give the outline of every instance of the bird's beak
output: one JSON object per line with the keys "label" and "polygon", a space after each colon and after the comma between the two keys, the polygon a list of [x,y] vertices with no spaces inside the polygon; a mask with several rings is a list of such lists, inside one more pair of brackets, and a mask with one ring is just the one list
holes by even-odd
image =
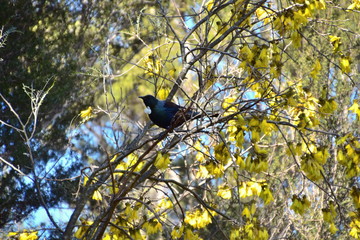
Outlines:
{"label": "bird's beak", "polygon": [[143,99],[145,97],[143,96],[139,96],[139,98]]}

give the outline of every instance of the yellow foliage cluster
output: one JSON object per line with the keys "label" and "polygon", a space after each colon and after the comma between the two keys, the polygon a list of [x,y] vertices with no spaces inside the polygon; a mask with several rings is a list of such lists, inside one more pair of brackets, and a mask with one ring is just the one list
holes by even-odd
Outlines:
{"label": "yellow foliage cluster", "polygon": [[241,61],[239,65],[240,68],[245,70],[248,74],[247,78],[242,82],[249,85],[251,90],[255,92],[257,98],[265,95],[269,93],[269,82],[261,80],[261,75],[269,71],[271,78],[279,78],[281,74],[281,71],[283,64],[281,61],[281,55],[282,53],[277,44],[272,44],[269,45],[271,46],[254,44],[252,45],[243,45],[239,50],[239,58]]}
{"label": "yellow foliage cluster", "polygon": [[257,9],[256,12],[255,11],[257,17],[259,21],[263,21],[265,25],[272,21],[274,14],[274,12],[269,10],[269,9],[261,7]]}
{"label": "yellow foliage cluster", "polygon": [[79,115],[82,120],[81,119],[81,123],[83,123],[89,120],[94,117],[95,117],[94,111],[92,107],[90,106],[86,109],[81,111]]}
{"label": "yellow foliage cluster", "polygon": [[317,112],[319,106],[319,100],[316,98],[302,86],[302,80],[299,80],[299,82],[295,83],[285,95],[283,96],[285,100],[290,107],[290,115],[295,119],[295,123],[298,127],[302,129],[308,127],[310,128],[319,125],[319,120]]}
{"label": "yellow foliage cluster", "polygon": [[[94,200],[101,201],[102,199],[102,195],[100,190],[98,189],[94,191],[92,198]],[[83,182],[83,186],[86,186],[87,182],[88,184],[89,178],[86,176],[84,176]],[[99,180],[96,178],[94,179],[89,183],[92,184],[94,183]]]}
{"label": "yellow foliage cluster", "polygon": [[349,215],[351,217],[351,221],[349,227],[350,225],[350,230],[349,235],[356,239],[360,239],[360,216],[359,212],[350,212]]}
{"label": "yellow foliage cluster", "polygon": [[333,234],[335,234],[338,230],[335,224],[335,219],[337,215],[334,204],[331,200],[327,208],[322,209],[323,217],[324,221],[328,223],[329,223],[329,231]]}
{"label": "yellow foliage cluster", "polygon": [[339,58],[339,65],[342,72],[347,74],[350,73],[351,69],[350,67],[351,61],[349,54],[345,55],[341,50],[340,52],[340,47],[342,44],[341,39],[342,38],[337,36],[331,35],[329,35],[329,38],[330,42],[333,47],[333,51]]}
{"label": "yellow foliage cluster", "polygon": [[212,160],[206,161],[206,159],[209,159],[210,154],[208,149],[206,147],[202,147],[200,143],[201,142],[196,142],[194,148],[198,151],[196,155],[196,160],[203,164],[199,165],[199,170],[196,175],[196,178],[207,178],[213,176],[216,178],[223,176],[224,172],[224,165],[228,163],[228,162],[231,158],[231,156],[227,146],[222,142],[214,146],[214,154],[215,160]]}
{"label": "yellow foliage cluster", "polygon": [[349,56],[342,55],[339,60],[340,67],[342,71],[342,72],[347,74],[350,73],[351,69],[350,66],[351,60]]}
{"label": "yellow foliage cluster", "polygon": [[182,226],[179,227],[177,226],[172,230],[171,235],[173,239],[180,239],[183,235],[183,239],[186,240],[201,240],[203,239],[199,237],[197,233],[196,233],[191,229],[182,225]]}
{"label": "yellow foliage cluster", "polygon": [[242,216],[246,217],[247,219],[251,219],[254,215],[256,211],[256,205],[257,204],[253,203],[249,206],[245,206],[242,212]]}
{"label": "yellow foliage cluster", "polygon": [[349,235],[355,238],[355,239],[359,239],[360,237],[360,194],[360,189],[354,186],[350,192],[350,195],[353,201],[353,203],[355,207],[357,210],[356,212],[350,212],[349,215],[351,218],[350,227],[350,231]]}
{"label": "yellow foliage cluster", "polygon": [[[223,163],[219,162],[212,161],[214,160],[208,161],[209,157],[210,157],[209,146],[202,146],[200,142],[198,141],[197,141],[194,146],[194,147],[197,152],[195,159],[202,164],[199,165],[199,169],[196,174],[196,178],[208,178],[212,176],[218,178],[224,175],[224,167]],[[227,158],[228,154],[229,154],[224,144],[218,146],[217,155],[222,154],[219,152],[224,151],[227,156],[223,157],[221,155],[219,159],[223,159],[224,161],[228,161]]]}
{"label": "yellow foliage cluster", "polygon": [[319,108],[319,112],[326,114],[330,114],[334,112],[338,107],[338,105],[336,101],[332,98],[326,100],[322,99],[319,99],[319,104],[322,106]]}
{"label": "yellow foliage cluster", "polygon": [[155,210],[155,212],[158,212],[162,210],[171,209],[173,207],[173,203],[168,199],[170,198],[165,198],[163,199],[162,199]]}
{"label": "yellow foliage cluster", "polygon": [[265,180],[261,180],[255,181],[256,180],[252,181],[242,182],[239,188],[239,194],[240,198],[254,197],[258,196],[263,200],[265,204],[268,204],[274,200],[274,199],[268,185]]}
{"label": "yellow foliage cluster", "polygon": [[326,9],[326,4],[324,0],[314,0],[308,1],[302,0],[298,0],[294,2],[304,5],[294,8],[289,8],[285,11],[280,14],[276,15],[275,19],[273,21],[273,25],[280,35],[284,36],[289,33],[291,39],[295,48],[300,47],[302,36],[297,32],[308,23],[308,19],[311,18],[316,10],[321,10]]}
{"label": "yellow foliage cluster", "polygon": [[148,235],[154,234],[160,232],[162,232],[163,226],[162,228],[162,224],[161,224],[158,219],[153,219],[149,221],[146,221],[142,226],[146,231]]}
{"label": "yellow foliage cluster", "polygon": [[81,221],[81,225],[77,230],[74,235],[76,238],[81,239],[82,239],[85,234],[89,228],[93,223],[93,221],[88,220],[84,219],[80,219]]}
{"label": "yellow foliage cluster", "polygon": [[[269,170],[268,169],[268,164],[266,156],[267,156],[266,151],[267,150],[260,150],[264,152],[265,153],[256,153],[255,151],[255,156],[251,154],[248,155],[244,161],[243,158],[239,156],[237,158],[236,162],[239,166],[241,170],[242,169],[246,170],[250,172],[258,173]],[[257,146],[256,143],[255,146]]]}
{"label": "yellow foliage cluster", "polygon": [[331,44],[332,44],[334,53],[337,53],[338,52],[341,45],[342,45],[341,38],[337,36],[331,35],[329,35],[329,39]]}
{"label": "yellow foliage cluster", "polygon": [[186,223],[193,227],[193,228],[198,229],[206,227],[208,224],[212,223],[212,217],[218,214],[215,213],[217,212],[207,209],[196,209],[195,211],[191,212],[186,212],[186,215],[184,221]]}
{"label": "yellow foliage cluster", "polygon": [[231,188],[226,184],[222,184],[224,185],[220,185],[218,188],[217,196],[219,196],[224,199],[230,199],[232,197],[232,193]]}
{"label": "yellow foliage cluster", "polygon": [[[205,168],[207,172],[206,177],[209,177],[209,174],[215,177],[216,178],[220,178],[224,173],[224,165],[222,163],[218,163],[214,161],[208,161],[210,162],[206,163]],[[204,170],[203,168],[202,170]]]}
{"label": "yellow foliage cluster", "polygon": [[356,114],[357,120],[360,120],[360,109],[359,100],[357,99],[355,100],[354,100],[353,104],[349,109],[349,111],[351,111]]}
{"label": "yellow foliage cluster", "polygon": [[347,9],[350,10],[360,10],[360,0],[353,0],[353,3],[350,5],[349,5]]}
{"label": "yellow foliage cluster", "polygon": [[337,143],[339,146],[337,152],[337,158],[338,162],[346,168],[345,173],[346,171],[346,177],[351,178],[357,176],[359,176],[360,172],[360,151],[357,149],[360,149],[360,143],[355,137],[350,134],[348,134],[338,140]]}
{"label": "yellow foliage cluster", "polygon": [[311,77],[315,79],[318,79],[318,76],[322,68],[321,65],[320,61],[317,58],[313,67],[313,69],[310,74]]}
{"label": "yellow foliage cluster", "polygon": [[143,61],[144,61],[145,73],[146,74],[150,76],[156,76],[160,74],[161,70],[161,62],[159,58],[155,55],[152,53],[145,57]]}
{"label": "yellow foliage cluster", "polygon": [[168,153],[164,154],[163,154],[160,152],[159,151],[155,160],[155,164],[154,162],[155,167],[161,170],[163,170],[167,169],[170,163],[170,155]]}
{"label": "yellow foliage cluster", "polygon": [[129,203],[124,204],[126,205],[125,209],[122,214],[122,217],[128,221],[130,222],[135,221],[139,219],[139,210],[141,206],[140,202],[134,205],[133,205]]}
{"label": "yellow foliage cluster", "polygon": [[302,197],[295,195],[293,195],[292,200],[293,202],[290,208],[290,209],[294,210],[294,212],[299,214],[302,215],[307,211],[311,204],[309,200],[307,199],[306,195],[303,195]]}
{"label": "yellow foliage cluster", "polygon": [[271,55],[270,56],[270,51],[269,47],[265,45],[261,46],[254,44],[250,49],[249,45],[245,45],[239,49],[239,57],[242,61],[239,66],[241,68],[248,72],[250,74],[251,74],[253,70],[253,66],[259,70],[268,68]]}
{"label": "yellow foliage cluster", "polygon": [[16,237],[16,239],[21,240],[37,240],[38,238],[38,232],[36,231],[29,231],[25,229],[21,232],[10,232],[6,235],[9,237]]}
{"label": "yellow foliage cluster", "polygon": [[[128,234],[130,234],[130,236],[139,237],[135,239],[139,239],[140,240],[145,238],[141,235],[139,230],[135,231],[132,229],[130,224],[124,219],[120,217],[119,217],[112,223],[114,224],[110,225],[109,232],[105,233],[103,239],[101,240],[125,240],[129,239],[128,236]],[[118,226],[120,226],[124,228],[125,229],[129,229],[129,233],[125,232],[125,231],[119,228]]]}
{"label": "yellow foliage cluster", "polygon": [[322,179],[323,175],[322,174],[324,171],[323,166],[326,162],[330,155],[328,149],[324,147],[318,148],[316,148],[316,146],[312,144],[312,149],[310,150],[309,148],[309,153],[304,154],[301,158],[302,159],[301,164],[301,169],[305,172],[307,177],[312,180],[315,181]]}
{"label": "yellow foliage cluster", "polygon": [[215,159],[219,162],[224,165],[228,163],[228,162],[231,158],[231,156],[227,145],[222,142],[214,146],[214,149]]}
{"label": "yellow foliage cluster", "polygon": [[224,115],[224,116],[228,116],[237,112],[238,110],[238,104],[236,102],[237,98],[235,97],[226,97],[223,102],[222,104],[222,108],[225,110]]}
{"label": "yellow foliage cluster", "polygon": [[157,94],[157,98],[161,100],[165,100],[168,96],[170,92],[170,89],[166,87],[164,88],[160,88],[160,89]]}
{"label": "yellow foliage cluster", "polygon": [[240,239],[247,240],[265,240],[269,239],[269,234],[266,228],[261,226],[256,219],[252,219],[252,220],[247,221],[245,225],[240,227],[241,228],[231,230],[230,236],[230,240],[236,240]]}
{"label": "yellow foliage cluster", "polygon": [[246,123],[242,116],[240,115],[238,115],[234,120],[230,120],[228,124],[227,132],[228,134],[228,140],[232,142],[235,142],[237,147],[241,149],[243,145],[244,141],[244,130],[247,130]]}
{"label": "yellow foliage cluster", "polygon": [[351,191],[350,190],[350,195],[353,201],[353,203],[355,207],[355,208],[360,209],[360,189],[356,187],[353,187]]}

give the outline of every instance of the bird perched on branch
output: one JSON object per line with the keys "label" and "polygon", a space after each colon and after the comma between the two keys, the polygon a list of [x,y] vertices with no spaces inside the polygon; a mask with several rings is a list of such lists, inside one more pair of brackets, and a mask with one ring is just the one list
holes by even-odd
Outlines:
{"label": "bird perched on branch", "polygon": [[151,95],[144,96],[140,96],[144,103],[147,108],[145,111],[149,116],[152,122],[158,126],[167,129],[171,126],[175,128],[181,125],[186,121],[190,119],[195,118],[193,119],[200,117],[200,113],[189,110],[172,102],[168,101],[162,101],[157,99]]}

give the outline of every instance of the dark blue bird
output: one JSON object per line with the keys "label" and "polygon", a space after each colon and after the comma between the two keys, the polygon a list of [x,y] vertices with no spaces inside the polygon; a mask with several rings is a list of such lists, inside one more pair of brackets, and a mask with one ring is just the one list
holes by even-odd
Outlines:
{"label": "dark blue bird", "polygon": [[147,108],[146,112],[149,116],[152,122],[158,126],[167,129],[171,126],[173,127],[177,127],[181,125],[186,121],[200,114],[189,110],[187,112],[185,108],[174,103],[169,101],[162,101],[157,99],[151,95],[147,95],[145,96],[140,96]]}

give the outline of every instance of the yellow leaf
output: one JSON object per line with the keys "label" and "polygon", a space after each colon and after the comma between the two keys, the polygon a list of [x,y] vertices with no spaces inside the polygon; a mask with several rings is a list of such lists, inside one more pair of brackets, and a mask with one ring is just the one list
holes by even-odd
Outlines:
{"label": "yellow leaf", "polygon": [[261,7],[256,10],[256,14],[257,18],[261,21],[265,21],[264,22],[265,25],[271,21],[271,17],[270,19],[271,14],[268,11],[268,10]]}
{"label": "yellow leaf", "polygon": [[353,3],[350,5],[349,5],[347,9],[350,10],[360,10],[360,0],[353,0]]}
{"label": "yellow leaf", "polygon": [[236,162],[238,164],[241,169],[245,169],[245,163],[242,157],[240,156],[238,156]]}
{"label": "yellow leaf", "polygon": [[82,238],[86,232],[90,225],[92,225],[93,222],[92,221],[88,221],[83,219],[81,219],[81,225],[77,230],[74,235],[76,238],[81,239],[82,239]]}
{"label": "yellow leaf", "polygon": [[124,213],[124,214],[128,219],[130,221],[137,219],[138,219],[138,209],[134,208],[136,207],[131,206],[131,204],[130,203],[126,203],[126,207],[123,213]]}
{"label": "yellow leaf", "polygon": [[118,156],[120,154],[115,154],[111,160],[110,161],[110,162],[114,162]]}
{"label": "yellow leaf", "polygon": [[252,193],[249,192],[247,187],[246,184],[247,183],[242,183],[239,189],[239,194],[240,198],[245,198],[249,196],[251,196]]}
{"label": "yellow leaf", "polygon": [[322,67],[321,66],[321,65],[318,59],[315,62],[314,67],[313,65],[313,69],[310,74],[312,78],[317,79]]}
{"label": "yellow leaf", "polygon": [[263,68],[268,67],[269,61],[269,53],[268,48],[262,48],[258,57],[256,58],[255,67],[259,68]]}
{"label": "yellow leaf", "polygon": [[269,188],[267,187],[261,192],[260,196],[263,200],[265,204],[269,204],[270,202],[274,201],[274,199],[272,194]]}
{"label": "yellow leaf", "polygon": [[28,232],[22,233],[19,235],[19,240],[37,240],[38,238],[37,233],[39,232],[35,231],[37,232],[26,233]]}
{"label": "yellow leaf", "polygon": [[84,122],[94,117],[95,115],[93,113],[93,109],[90,105],[86,110],[81,111],[80,114],[79,114],[82,119],[82,122]]}
{"label": "yellow leaf", "polygon": [[231,189],[226,185],[221,185],[221,187],[220,185],[218,189],[217,196],[223,197],[221,198],[225,199],[230,199],[232,195]]}
{"label": "yellow leaf", "polygon": [[250,183],[250,187],[252,191],[253,196],[254,195],[258,195],[259,196],[261,192],[262,188],[261,184],[260,184],[256,182],[252,182],[254,183]]}
{"label": "yellow leaf", "polygon": [[260,132],[255,130],[251,131],[251,141],[254,143],[258,142],[260,139]]}
{"label": "yellow leaf", "polygon": [[300,34],[296,31],[292,31],[294,32],[290,35],[292,36],[290,37],[293,42],[295,48],[299,48],[301,46],[301,42],[302,38]]}
{"label": "yellow leaf", "polygon": [[330,100],[326,100],[322,105],[322,106],[319,110],[320,112],[325,113],[333,113],[337,108],[337,104],[335,100],[333,99],[328,99]]}
{"label": "yellow leaf", "polygon": [[211,216],[207,210],[202,211],[199,209],[195,210],[197,211],[191,212],[186,212],[186,216],[184,220],[184,222],[192,226],[193,227],[198,229],[206,227],[208,224],[212,223],[212,221]]}
{"label": "yellow leaf", "polygon": [[293,195],[293,199],[292,197],[293,203],[290,208],[295,212],[301,215],[303,215],[308,208],[309,208],[311,204],[308,200],[305,195],[301,198],[295,195]]}
{"label": "yellow leaf", "polygon": [[155,164],[154,162],[155,167],[161,170],[163,170],[167,169],[167,168],[170,163],[170,158],[169,154],[166,154],[162,155],[161,152],[159,152],[155,160]]}
{"label": "yellow leaf", "polygon": [[331,45],[332,43],[333,49],[334,52],[338,52],[340,49],[341,44],[342,46],[341,38],[336,36],[330,35],[329,34],[329,38]]}
{"label": "yellow leaf", "polygon": [[223,100],[225,101],[222,103],[222,107],[223,109],[227,109],[232,106],[234,102],[235,102],[237,98],[235,97],[227,97]]}
{"label": "yellow leaf", "polygon": [[145,240],[144,236],[141,235],[140,230],[141,229],[131,229],[129,230],[130,236],[133,238],[131,239],[141,240]]}
{"label": "yellow leaf", "polygon": [[265,119],[261,121],[260,126],[261,131],[265,134],[268,135],[274,130],[274,125],[272,124],[267,122],[267,119],[266,121]]}
{"label": "yellow leaf", "polygon": [[242,216],[244,216],[248,218],[252,217],[251,216],[250,209],[249,211],[248,207],[245,207],[242,212]]}
{"label": "yellow leaf", "polygon": [[206,3],[205,4],[206,9],[209,11],[211,11],[212,7],[213,8],[215,1],[216,0],[211,0]]}
{"label": "yellow leaf", "polygon": [[301,11],[295,11],[294,14],[293,18],[294,22],[294,29],[296,30],[300,28],[308,23],[308,20],[305,14]]}
{"label": "yellow leaf", "polygon": [[184,238],[184,240],[202,240],[202,238],[201,238],[191,229],[187,228],[185,231]]}
{"label": "yellow leaf", "polygon": [[154,234],[160,232],[162,232],[162,225],[157,219],[153,219],[153,220],[148,221],[143,224],[143,227],[149,235]]}
{"label": "yellow leaf", "polygon": [[252,61],[254,57],[254,53],[250,49],[247,44],[246,46],[245,44],[245,46],[241,48],[239,52],[239,56],[243,61],[250,62]]}
{"label": "yellow leaf", "polygon": [[174,68],[170,70],[169,69],[168,74],[173,78],[177,77],[176,76],[176,69]]}
{"label": "yellow leaf", "polygon": [[333,223],[331,223],[329,229],[332,234],[335,234],[338,230],[335,224]]}
{"label": "yellow leaf", "polygon": [[209,173],[207,169],[204,165],[200,165],[199,168],[199,169],[196,174],[196,178],[198,179],[201,178],[205,178],[209,177]]}
{"label": "yellow leaf", "polygon": [[163,210],[172,208],[173,206],[172,202],[167,198],[163,199],[162,199],[158,205],[157,209],[159,210],[161,209]]}
{"label": "yellow leaf", "polygon": [[101,201],[102,200],[102,196],[99,190],[95,190],[93,195],[92,198],[92,199]]}
{"label": "yellow leaf", "polygon": [[85,186],[88,180],[88,178],[89,177],[85,176],[84,175],[83,186]]}
{"label": "yellow leaf", "polygon": [[330,213],[330,210],[326,209],[322,209],[322,212],[324,221],[329,222],[327,223],[331,223],[333,221]]}
{"label": "yellow leaf", "polygon": [[260,121],[258,119],[254,118],[252,118],[249,123],[249,126],[252,127],[259,126],[260,125]]}
{"label": "yellow leaf", "polygon": [[170,93],[170,89],[168,88],[162,88],[158,91],[157,95],[158,99],[163,100],[165,100],[169,94]]}
{"label": "yellow leaf", "polygon": [[112,240],[112,236],[111,238],[110,234],[106,233],[104,237],[103,236],[102,240]]}
{"label": "yellow leaf", "polygon": [[351,58],[347,57],[344,56],[340,58],[340,67],[343,73],[349,73],[351,71],[350,66],[350,59]]}
{"label": "yellow leaf", "polygon": [[184,230],[184,226],[179,227],[177,226],[172,230],[171,235],[173,239],[177,239],[181,238],[181,237],[183,234]]}
{"label": "yellow leaf", "polygon": [[259,239],[264,240],[265,240],[269,239],[269,235],[267,230],[265,229],[261,229],[258,234]]}
{"label": "yellow leaf", "polygon": [[326,4],[324,0],[315,0],[315,8],[321,10],[327,9],[326,8]]}
{"label": "yellow leaf", "polygon": [[349,111],[351,111],[357,115],[358,119],[360,119],[360,107],[358,103],[358,100],[354,100],[354,101],[353,105],[349,108]]}
{"label": "yellow leaf", "polygon": [[150,76],[159,75],[161,70],[161,63],[157,56],[153,54],[150,54],[144,58],[145,68],[145,74],[147,74]]}

